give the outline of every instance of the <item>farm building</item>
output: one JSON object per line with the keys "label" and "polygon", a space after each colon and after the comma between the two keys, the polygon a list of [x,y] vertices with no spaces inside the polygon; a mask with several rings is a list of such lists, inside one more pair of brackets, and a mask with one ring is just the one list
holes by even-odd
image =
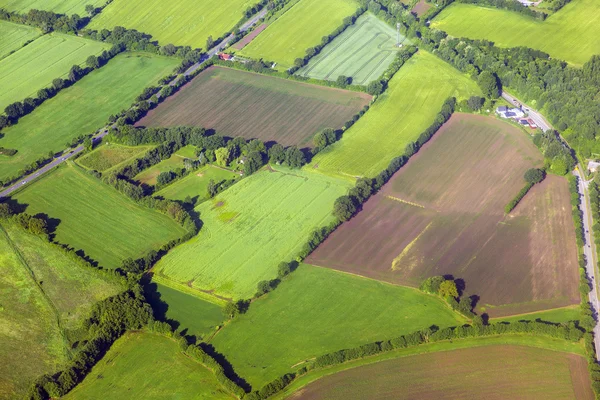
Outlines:
{"label": "farm building", "polygon": [[600,162],[594,161],[589,161],[588,166],[588,170],[591,172],[597,172],[600,168]]}
{"label": "farm building", "polygon": [[524,112],[519,108],[509,108],[505,106],[501,106],[497,107],[496,112],[500,117],[505,118],[512,118],[516,119],[521,118],[525,116]]}
{"label": "farm building", "polygon": [[227,61],[230,61],[234,59],[234,56],[226,53],[219,53],[218,55],[219,59]]}

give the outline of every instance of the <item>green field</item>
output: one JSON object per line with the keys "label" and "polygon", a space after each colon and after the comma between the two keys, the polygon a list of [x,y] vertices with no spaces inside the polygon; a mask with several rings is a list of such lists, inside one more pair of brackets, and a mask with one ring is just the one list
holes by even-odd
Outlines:
{"label": "green field", "polygon": [[180,149],[174,153],[169,158],[158,163],[144,170],[135,176],[134,180],[147,185],[155,185],[157,182],[157,178],[160,173],[165,172],[172,171],[178,168],[184,168],[184,160],[187,158],[195,158],[195,146],[188,145]]}
{"label": "green field", "polygon": [[334,200],[346,192],[347,183],[319,175],[310,176],[302,171],[281,169],[281,171],[261,171],[242,180],[212,200],[203,203],[196,207],[204,224],[198,236],[174,249],[158,262],[154,270],[158,275],[203,290],[223,296],[235,298],[248,298],[255,294],[258,281],[275,278],[277,266],[282,260],[290,261],[297,254],[312,231],[332,221],[331,212]]}
{"label": "green field", "polygon": [[525,320],[534,321],[539,319],[540,320],[549,322],[566,323],[570,321],[578,321],[581,317],[581,310],[579,305],[571,306],[553,309],[551,310],[536,312],[508,317],[496,318],[491,318],[490,322],[499,322],[503,321],[510,322],[515,322]]}
{"label": "green field", "polygon": [[116,342],[102,359],[76,388],[62,399],[99,399],[143,399],[147,400],[172,399],[235,399],[218,382],[212,372],[197,362],[184,355],[174,340],[154,334],[137,332],[126,334]]}
{"label": "green field", "polygon": [[247,313],[237,318],[219,332],[211,342],[233,365],[236,371],[256,389],[287,372],[300,368],[303,361],[332,351],[390,338],[431,326],[453,326],[463,322],[441,300],[416,290],[303,264],[287,278],[276,290],[252,304]]}
{"label": "green field", "polygon": [[80,265],[54,246],[10,223],[4,222],[0,229],[0,263],[2,270],[0,277],[0,353],[6,362],[0,363],[0,398],[21,398],[29,383],[40,375],[56,371],[67,359],[69,355],[68,339],[70,331],[77,330],[94,302],[118,293],[120,286],[116,281],[109,281],[90,268]]}
{"label": "green field", "polygon": [[[349,27],[311,59],[307,65],[296,72],[297,75],[320,79],[335,80],[342,75],[352,78],[352,83],[359,84],[366,84],[380,76],[394,59],[397,50],[396,43],[396,31],[388,25],[370,13],[366,13],[356,20],[355,24]],[[405,40],[405,36],[401,36],[401,40]]]}
{"label": "green field", "polygon": [[358,122],[345,132],[341,140],[332,145],[325,151],[318,154],[307,168],[328,174],[334,174],[344,176],[374,176],[386,167],[391,159],[404,153],[405,146],[416,139],[433,121],[448,96],[463,98],[480,93],[476,83],[434,55],[421,50],[410,59],[393,77],[387,90]]}
{"label": "green field", "polygon": [[600,3],[593,0],[577,0],[565,5],[559,12],[550,16],[543,22],[511,11],[466,4],[453,4],[444,9],[432,22],[432,27],[445,31],[452,36],[476,39],[486,39],[494,42],[497,46],[506,47],[524,46],[545,51],[553,57],[561,59],[577,65],[583,65],[592,55],[600,53]]}
{"label": "green field", "polygon": [[75,64],[83,65],[88,55],[97,55],[111,47],[107,44],[89,40],[71,35],[54,33],[42,36],[20,50],[0,60],[0,86],[2,90],[0,94],[0,110],[4,110],[7,105],[17,101],[21,101],[27,97],[36,97],[38,90],[51,85],[53,79],[58,78],[67,79],[70,68]]}
{"label": "green field", "polygon": [[70,164],[55,171],[13,196],[19,203],[28,204],[27,212],[31,214],[46,213],[52,218],[60,220],[56,233],[56,241],[67,244],[76,249],[83,249],[85,253],[104,267],[115,268],[120,266],[122,260],[129,257],[138,258],[153,249],[157,249],[164,244],[183,235],[184,229],[168,217],[156,211],[141,206],[77,167]]}
{"label": "green field", "polygon": [[91,22],[87,28],[99,30],[104,28],[111,29],[116,26],[122,26],[152,35],[152,39],[157,41],[162,45],[170,43],[179,46],[189,45],[193,48],[206,48],[207,37],[212,36],[215,40],[233,29],[234,25],[243,18],[243,12],[250,6],[255,4],[256,0],[204,0],[200,2],[192,0],[185,0],[174,2],[166,2],[162,0],[114,0],[96,17]]}
{"label": "green field", "polygon": [[212,165],[209,165],[196,171],[192,172],[187,176],[166,187],[155,194],[157,196],[161,196],[168,199],[184,201],[188,196],[197,202],[207,199],[207,190],[210,180],[214,180],[216,183],[227,180],[239,178],[239,175],[232,172]]}
{"label": "green field", "polygon": [[78,164],[88,169],[103,172],[108,171],[132,159],[141,155],[151,148],[150,146],[128,146],[106,143],[93,150],[93,151],[77,159]]}
{"label": "green field", "polygon": [[15,11],[19,13],[27,13],[30,9],[34,9],[52,11],[59,14],[64,14],[68,15],[77,14],[83,17],[87,15],[85,11],[85,6],[89,4],[98,7],[103,6],[108,0],[0,0],[0,7],[10,11]]}
{"label": "green field", "polygon": [[19,49],[27,42],[37,38],[42,33],[37,29],[29,26],[17,24],[1,20],[0,21],[0,59]]}
{"label": "green field", "polygon": [[315,0],[301,0],[292,7],[247,45],[239,54],[250,58],[263,59],[276,62],[280,68],[288,68],[294,65],[294,59],[304,57],[306,49],[320,44],[322,37],[328,35],[341,25],[344,18],[354,13],[359,5],[353,0],[331,0],[327,1]]}
{"label": "green field", "polygon": [[117,56],[106,65],[85,77],[74,85],[61,91],[57,96],[45,102],[32,113],[24,117],[14,126],[3,130],[4,135],[0,140],[0,146],[18,150],[17,154],[11,157],[0,157],[0,179],[14,176],[20,169],[52,151],[57,152],[65,148],[67,142],[80,135],[91,133],[104,126],[110,116],[129,106],[144,87],[155,84],[163,76],[169,73],[178,63],[176,59],[144,54],[129,53]]}

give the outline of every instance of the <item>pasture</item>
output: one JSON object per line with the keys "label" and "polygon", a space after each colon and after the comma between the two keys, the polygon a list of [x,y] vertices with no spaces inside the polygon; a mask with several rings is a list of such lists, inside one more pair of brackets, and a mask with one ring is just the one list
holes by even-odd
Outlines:
{"label": "pasture", "polygon": [[89,4],[99,8],[106,3],[106,0],[0,0],[0,7],[10,11],[15,11],[19,13],[26,13],[32,9],[51,11],[60,14],[72,15],[77,14],[83,17],[87,15],[85,11],[85,6]]}
{"label": "pasture", "polygon": [[320,44],[323,36],[327,36],[342,24],[344,18],[353,14],[359,6],[354,0],[331,0],[327,1],[315,0],[300,0],[271,24],[259,35],[238,53],[243,56],[258,59],[262,59],[276,62],[278,69],[287,69],[294,65],[294,59],[304,57],[307,49]]}
{"label": "pasture", "polygon": [[4,110],[6,106],[17,101],[21,101],[28,97],[36,97],[39,89],[50,86],[55,78],[67,79],[70,68],[75,64],[83,65],[87,57],[91,55],[97,55],[110,48],[110,45],[70,35],[58,33],[52,33],[40,37],[33,42],[12,54],[0,60],[0,86],[3,90],[0,94],[0,110]]}
{"label": "pasture", "polygon": [[184,160],[187,158],[195,158],[195,147],[190,145],[182,148],[175,152],[169,158],[158,163],[146,169],[135,176],[134,179],[140,183],[151,185],[156,185],[158,175],[162,172],[172,171],[178,168],[184,168]]}
{"label": "pasture", "polygon": [[314,252],[307,258],[307,262],[388,281],[417,286],[428,276],[449,274],[464,281],[466,293],[479,296],[478,310],[494,317],[525,313],[571,305],[579,303],[577,251],[570,211],[570,197],[566,179],[549,175],[545,181],[532,189],[511,214],[505,217],[503,208],[524,185],[523,173],[529,168],[542,165],[542,157],[527,135],[515,127],[494,118],[464,114],[456,114],[384,187],[379,193],[368,201],[358,215],[338,229]]}
{"label": "pasture", "polygon": [[218,382],[212,372],[199,363],[184,355],[175,341],[166,337],[149,333],[137,332],[129,332],[116,341],[107,353],[78,386],[64,397],[65,400],[74,399],[118,399],[131,398],[152,400],[167,399],[235,399]]}
{"label": "pasture", "polygon": [[141,126],[160,127],[191,125],[214,129],[223,136],[251,138],[256,138],[265,142],[276,141],[284,146],[293,145],[308,147],[312,145],[312,136],[325,128],[340,128],[366,105],[370,102],[371,96],[366,94],[319,86],[232,69],[220,67],[211,67],[199,75],[175,94],[167,99],[135,125]]}
{"label": "pasture", "polygon": [[[396,31],[371,13],[365,13],[356,20],[355,24],[348,27],[343,33],[338,36],[309,61],[307,65],[295,73],[301,76],[335,81],[341,75],[352,78],[352,83],[365,85],[378,78],[394,59],[397,51],[396,42]],[[407,39],[401,35],[401,41]]]}
{"label": "pasture", "polygon": [[0,20],[0,60],[6,56],[19,49],[26,43],[35,39],[41,35],[41,32],[37,29],[29,26],[17,24],[2,20]]}
{"label": "pasture", "polygon": [[110,115],[130,106],[142,89],[157,82],[163,76],[169,73],[177,64],[177,60],[164,57],[145,54],[127,53],[112,59],[108,64],[84,77],[74,85],[61,91],[53,98],[46,101],[32,113],[20,119],[16,125],[3,130],[4,135],[0,140],[0,146],[18,150],[17,154],[11,157],[1,157],[0,162],[0,180],[16,175],[20,169],[52,151],[57,152],[65,148],[72,139],[80,135],[92,133],[105,125]]}
{"label": "pasture", "polygon": [[420,50],[392,78],[386,91],[360,120],[344,133],[342,139],[314,157],[312,163],[306,168],[319,172],[341,176],[365,176],[372,177],[388,166],[391,159],[403,154],[407,144],[415,140],[433,121],[445,100],[451,95],[460,99],[481,94],[475,82],[432,54]]}
{"label": "pasture", "polygon": [[118,144],[108,144],[103,144],[89,153],[77,159],[78,164],[90,170],[95,170],[99,172],[106,172],[141,155],[151,148],[150,146],[126,146]]}
{"label": "pasture", "polygon": [[182,227],[165,215],[139,205],[73,164],[69,164],[56,170],[13,196],[19,203],[28,205],[26,212],[31,214],[45,213],[58,222],[55,240],[69,245],[77,250],[82,249],[86,254],[105,268],[115,268],[121,266],[121,261],[129,257],[136,258],[145,255],[149,250],[157,249],[166,243],[183,235],[185,231]]}
{"label": "pasture", "polygon": [[77,330],[93,303],[117,293],[120,289],[120,285],[101,276],[91,269],[82,266],[54,246],[10,223],[4,223],[0,228],[0,263],[2,267],[2,274],[0,278],[0,323],[3,328],[0,338],[0,353],[8,362],[0,363],[0,398],[21,398],[32,380],[45,373],[51,373],[59,369],[68,358],[70,353],[69,340],[70,332]]}
{"label": "pasture", "polygon": [[561,10],[548,17],[544,22],[511,11],[466,4],[453,4],[444,9],[432,22],[432,27],[445,31],[450,35],[457,37],[466,37],[474,39],[487,39],[502,47],[511,47],[524,46],[544,51],[552,56],[576,65],[583,65],[592,55],[600,53],[600,4],[593,0],[578,0],[565,5]]}
{"label": "pasture", "polygon": [[239,178],[239,175],[225,169],[210,165],[207,166],[192,172],[187,176],[183,178],[155,193],[156,196],[161,196],[168,199],[184,201],[188,196],[196,202],[204,201],[207,197],[207,188],[211,179],[216,183],[226,180]]}
{"label": "pasture", "polygon": [[237,372],[256,389],[289,371],[295,370],[303,366],[305,360],[330,352],[378,340],[387,339],[428,327],[434,324],[440,326],[454,326],[464,321],[439,299],[414,289],[390,284],[303,264],[284,280],[276,290],[252,304],[247,313],[236,318],[218,333],[210,343],[230,361]]}
{"label": "pasture", "polygon": [[186,0],[175,2],[165,2],[161,0],[115,0],[93,19],[87,27],[91,29],[100,30],[104,28],[109,29],[119,26],[137,30],[152,35],[152,39],[158,41],[161,46],[170,43],[179,46],[188,46],[206,49],[207,38],[211,36],[215,40],[225,34],[231,32],[235,25],[242,20],[244,11],[257,2],[253,0],[229,0],[224,2],[220,0],[204,0],[200,2],[192,0]]}
{"label": "pasture", "polygon": [[594,399],[585,359],[578,355],[525,346],[496,344],[483,347],[468,348],[416,355],[410,355],[366,365],[327,375],[305,386],[289,397],[289,399],[360,399],[383,398],[408,399],[446,399],[469,398],[504,399],[512,398],[575,399]]}
{"label": "pasture", "polygon": [[275,279],[278,263],[292,260],[314,229],[330,223],[333,219],[331,212],[335,199],[346,192],[348,185],[331,178],[316,175],[312,176],[297,170],[281,170],[267,169],[245,178],[211,200],[203,203],[195,208],[204,224],[196,237],[172,250],[156,264],[154,271],[157,275],[189,286],[198,290],[236,299],[252,297],[256,293],[258,281]]}

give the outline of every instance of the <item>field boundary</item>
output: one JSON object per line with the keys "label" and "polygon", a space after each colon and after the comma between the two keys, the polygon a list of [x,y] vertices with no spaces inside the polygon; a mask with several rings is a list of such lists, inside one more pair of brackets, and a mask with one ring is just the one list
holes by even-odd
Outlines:
{"label": "field boundary", "polygon": [[148,274],[152,277],[152,282],[162,285],[199,299],[222,307],[229,303],[227,299],[217,295],[208,293],[204,291],[199,290],[179,282],[177,282],[165,277],[161,274],[156,273],[151,269]]}

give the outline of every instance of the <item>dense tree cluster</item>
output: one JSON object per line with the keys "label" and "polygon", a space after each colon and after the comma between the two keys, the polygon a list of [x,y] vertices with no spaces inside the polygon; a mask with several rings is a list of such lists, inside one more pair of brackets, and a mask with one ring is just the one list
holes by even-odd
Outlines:
{"label": "dense tree cluster", "polygon": [[39,28],[42,32],[47,33],[54,31],[58,31],[68,33],[75,33],[89,22],[89,17],[81,17],[76,14],[68,16],[47,11],[32,9],[26,14],[20,14],[0,8],[0,19],[17,23],[33,26]]}

